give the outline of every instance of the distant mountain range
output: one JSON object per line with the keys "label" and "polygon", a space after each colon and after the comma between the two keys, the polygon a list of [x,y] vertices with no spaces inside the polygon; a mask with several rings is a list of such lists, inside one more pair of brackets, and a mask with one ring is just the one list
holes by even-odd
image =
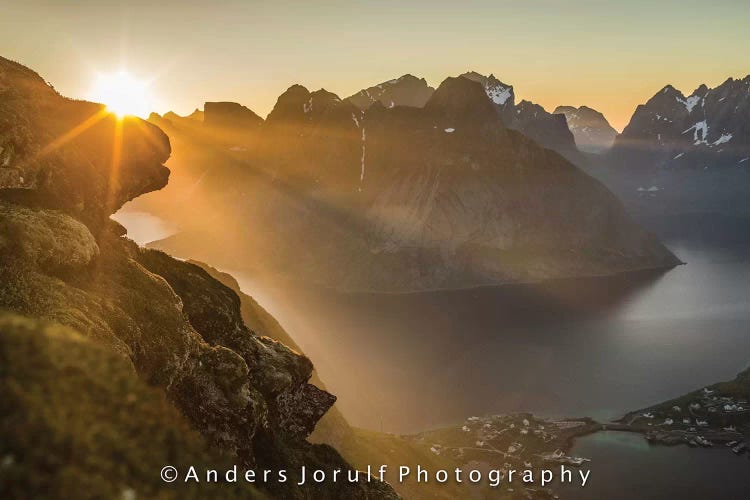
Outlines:
{"label": "distant mountain range", "polygon": [[617,193],[632,213],[654,217],[669,215],[705,213],[735,216],[750,216],[750,113],[750,75],[742,79],[730,79],[713,89],[701,84],[694,92],[687,96],[670,85],[666,85],[644,104],[638,106],[630,121],[621,134],[617,136],[611,149],[596,162],[586,167],[588,172],[601,180]]}
{"label": "distant mountain range", "polygon": [[[425,81],[408,78],[394,80],[366,110],[325,90],[311,92],[298,84],[286,90],[261,126],[247,125],[244,118],[235,118],[237,106],[206,106],[203,131],[184,120],[180,124],[152,117],[173,139],[175,173],[199,169],[200,187],[190,195],[191,205],[200,207],[194,215],[186,206],[178,210],[161,208],[160,217],[179,216],[185,230],[157,245],[179,255],[189,255],[219,264],[259,264],[305,280],[347,290],[415,290],[462,287],[490,283],[529,281],[568,276],[608,274],[633,269],[669,266],[679,261],[656,240],[629,220],[618,201],[603,187],[555,152],[541,147],[526,135],[505,125],[503,114],[528,117],[515,123],[542,132],[544,123],[562,125],[573,150],[573,137],[565,125],[565,116],[546,113],[524,115],[525,104],[514,105],[512,89],[489,77],[481,83],[472,75],[446,79],[420,108],[396,103],[395,97],[407,98],[407,93],[389,87],[427,88]],[[232,134],[217,136],[209,122],[236,123]],[[196,182],[175,180],[174,184],[195,187]],[[208,218],[205,207],[217,214]]]}
{"label": "distant mountain range", "polygon": [[703,84],[687,97],[670,85],[666,86],[643,105],[639,105],[629,123],[615,141],[610,155],[615,162],[631,168],[652,168],[656,167],[673,168],[695,167],[706,168],[735,166],[750,160],[750,75],[741,80],[728,79],[716,88],[711,89]]}
{"label": "distant mountain range", "polygon": [[[480,83],[507,127],[521,132],[543,146],[558,152],[573,162],[581,161],[574,138],[563,119],[544,110],[541,106],[525,100],[516,105],[513,87],[500,81],[493,75],[486,76],[470,70],[460,76]],[[347,99],[361,109],[366,109],[376,101],[387,107],[402,106],[423,107],[427,102],[435,90],[426,81],[407,74],[401,77],[364,89]]]}
{"label": "distant mountain range", "polygon": [[578,164],[582,162],[583,158],[576,147],[574,136],[569,129],[563,116],[555,115],[546,111],[543,107],[530,101],[523,100],[516,105],[513,87],[500,81],[492,75],[486,76],[472,71],[465,73],[461,76],[480,83],[500,114],[505,125],[509,128],[517,130],[546,148],[556,151],[572,162]]}
{"label": "distant mountain range", "polygon": [[602,113],[586,106],[581,106],[577,108],[572,106],[558,106],[553,113],[565,115],[568,127],[574,136],[576,145],[580,151],[591,153],[601,153],[605,152],[611,148],[618,133],[609,123]]}
{"label": "distant mountain range", "polygon": [[400,77],[362,90],[347,99],[359,108],[364,110],[370,107],[373,103],[378,102],[387,107],[402,106],[419,107],[423,107],[434,92],[434,88],[429,86],[424,78],[418,78],[409,74]]}

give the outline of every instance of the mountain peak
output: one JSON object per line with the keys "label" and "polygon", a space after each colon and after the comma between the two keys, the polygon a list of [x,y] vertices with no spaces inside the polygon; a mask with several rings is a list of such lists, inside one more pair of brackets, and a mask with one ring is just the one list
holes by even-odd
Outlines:
{"label": "mountain peak", "polygon": [[495,120],[501,122],[497,113],[480,83],[460,76],[446,78],[440,85],[425,105],[425,110],[464,121],[468,119],[478,123]]}
{"label": "mountain peak", "polygon": [[212,127],[247,128],[259,126],[263,121],[261,117],[248,108],[238,103],[232,102],[206,102],[204,105],[204,125]]}
{"label": "mountain peak", "polygon": [[706,95],[709,91],[710,90],[706,84],[700,84],[698,88],[695,89],[691,95],[692,96],[698,96],[702,97]]}
{"label": "mountain peak", "polygon": [[564,115],[569,129],[573,134],[577,147],[583,151],[593,153],[601,153],[610,148],[614,142],[617,132],[609,123],[601,112],[586,106],[581,106],[577,108],[573,106],[559,106],[554,110],[553,114],[558,115]]}
{"label": "mountain peak", "polygon": [[423,107],[434,91],[434,89],[428,85],[424,78],[419,78],[411,74],[406,74],[397,78],[389,80],[362,90],[348,98],[349,101],[360,109],[367,109],[375,102],[379,102],[389,108],[397,106]]}
{"label": "mountain peak", "polygon": [[304,117],[305,111],[311,98],[311,94],[307,88],[299,84],[294,84],[283,93],[279,97],[274,107],[267,117],[267,122],[271,123],[279,121],[293,120],[298,121]]}
{"label": "mountain peak", "polygon": [[630,121],[616,141],[613,152],[614,162],[624,165],[644,165],[656,167],[699,167],[704,169],[714,166],[736,166],[750,156],[750,136],[744,120],[750,109],[750,94],[747,87],[740,81],[729,78],[713,89],[702,83],[687,97],[670,85],[666,86],[644,104],[638,106]]}
{"label": "mountain peak", "polygon": [[468,71],[460,76],[479,83],[484,87],[485,91],[492,102],[499,106],[508,105],[513,106],[515,97],[512,85],[505,84],[499,80],[492,74],[485,76],[475,71]]}
{"label": "mountain peak", "polygon": [[670,84],[666,84],[659,92],[659,94],[676,94],[683,95],[682,92],[677,89],[672,85]]}
{"label": "mountain peak", "polygon": [[198,108],[194,108],[196,109],[190,114],[185,117],[187,119],[199,121],[203,121],[204,119],[204,112]]}

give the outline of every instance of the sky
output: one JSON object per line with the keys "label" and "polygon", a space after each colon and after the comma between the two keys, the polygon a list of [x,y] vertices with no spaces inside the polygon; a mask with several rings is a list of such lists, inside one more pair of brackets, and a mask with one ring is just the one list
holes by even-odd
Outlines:
{"label": "sky", "polygon": [[750,73],[750,28],[750,0],[679,1],[469,0],[457,1],[325,0],[257,2],[252,0],[220,1],[0,0],[0,55],[30,66],[66,96],[84,98],[98,74],[125,69],[134,76],[150,80],[157,113],[172,110],[184,115],[207,101],[228,100],[242,103],[265,117],[280,93],[296,82],[312,89],[324,88],[345,97],[366,87],[409,73],[422,77],[435,87],[446,77],[473,70],[494,76],[515,87],[516,99],[529,99],[552,111],[557,105],[586,105],[601,111],[618,130],[626,125],[635,108],[668,83],[689,94],[702,82],[714,87],[730,77],[741,78]]}

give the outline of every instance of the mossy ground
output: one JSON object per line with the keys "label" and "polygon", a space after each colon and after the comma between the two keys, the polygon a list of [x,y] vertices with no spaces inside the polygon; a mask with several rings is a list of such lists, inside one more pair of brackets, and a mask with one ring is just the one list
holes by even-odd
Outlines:
{"label": "mossy ground", "polygon": [[147,385],[133,372],[132,365],[119,355],[96,345],[72,330],[55,324],[34,321],[16,316],[4,315],[0,318],[0,486],[4,498],[113,498],[264,498],[249,485],[166,484],[158,476],[162,467],[172,465],[183,471],[191,464],[199,468],[220,468],[230,465],[231,461],[208,447],[204,439],[190,427],[182,416],[166,399],[163,392]]}

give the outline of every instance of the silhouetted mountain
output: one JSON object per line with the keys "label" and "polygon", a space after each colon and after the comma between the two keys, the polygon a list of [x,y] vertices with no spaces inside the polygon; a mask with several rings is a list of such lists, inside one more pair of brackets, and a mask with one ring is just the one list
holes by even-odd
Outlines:
{"label": "silhouetted mountain", "polygon": [[187,119],[201,122],[204,121],[204,111],[201,110],[197,108],[189,115],[185,116]]}
{"label": "silhouetted mountain", "polygon": [[[446,79],[422,108],[399,106],[388,108],[377,102],[364,111],[326,91],[311,92],[297,84],[282,94],[261,130],[259,143],[240,158],[228,154],[225,147],[205,148],[214,142],[175,140],[191,151],[183,155],[190,164],[210,159],[212,165],[201,178],[203,202],[193,193],[190,202],[219,211],[223,224],[219,231],[214,222],[198,222],[206,216],[202,207],[194,216],[179,210],[184,231],[158,244],[174,253],[236,268],[239,262],[251,268],[262,260],[265,268],[299,279],[344,289],[389,290],[416,290],[618,272],[636,268],[670,266],[678,261],[654,239],[632,223],[612,194],[557,154],[543,148],[519,132],[507,128],[482,84],[459,77]],[[253,227],[252,234],[241,228]]]}
{"label": "silhouetted mountain", "polygon": [[[584,159],[577,150],[573,136],[562,118],[547,112],[540,106],[524,100],[516,106],[513,87],[498,80],[492,75],[487,76],[471,71],[460,76],[480,83],[507,127],[521,132],[543,146],[559,152],[575,163],[583,163]],[[361,91],[348,99],[361,109],[366,109],[376,101],[387,108],[398,106],[421,107],[425,105],[434,91],[426,82],[411,75],[405,75],[400,78],[388,81]]]}
{"label": "silhouetted mountain", "polygon": [[612,145],[618,132],[611,126],[602,113],[586,106],[581,106],[578,108],[571,106],[558,106],[553,113],[556,114],[563,114],[566,118],[568,127],[574,136],[577,147],[584,152],[600,154],[608,150]]}
{"label": "silhouetted mountain", "polygon": [[544,147],[557,151],[571,161],[578,164],[583,163],[583,158],[577,150],[574,138],[565,121],[562,117],[549,113],[541,106],[529,101],[524,100],[516,105],[513,87],[497,80],[493,75],[485,76],[475,72],[467,72],[460,76],[479,82],[484,88],[488,96],[495,105],[507,127],[519,131]]}
{"label": "silhouetted mountain", "polygon": [[258,127],[264,120],[247,107],[233,102],[205,102],[204,107],[203,123],[207,127],[212,127],[234,129],[249,128]]}
{"label": "silhouetted mountain", "polygon": [[197,108],[189,115],[183,116],[178,115],[174,112],[170,111],[164,114],[162,118],[172,121],[185,121],[204,122],[204,112]]}
{"label": "silhouetted mountain", "polygon": [[387,107],[401,106],[422,107],[430,97],[435,89],[429,86],[424,78],[420,79],[412,75],[408,74],[395,79],[367,88],[348,98],[354,105],[363,110],[368,108],[376,101]]}

